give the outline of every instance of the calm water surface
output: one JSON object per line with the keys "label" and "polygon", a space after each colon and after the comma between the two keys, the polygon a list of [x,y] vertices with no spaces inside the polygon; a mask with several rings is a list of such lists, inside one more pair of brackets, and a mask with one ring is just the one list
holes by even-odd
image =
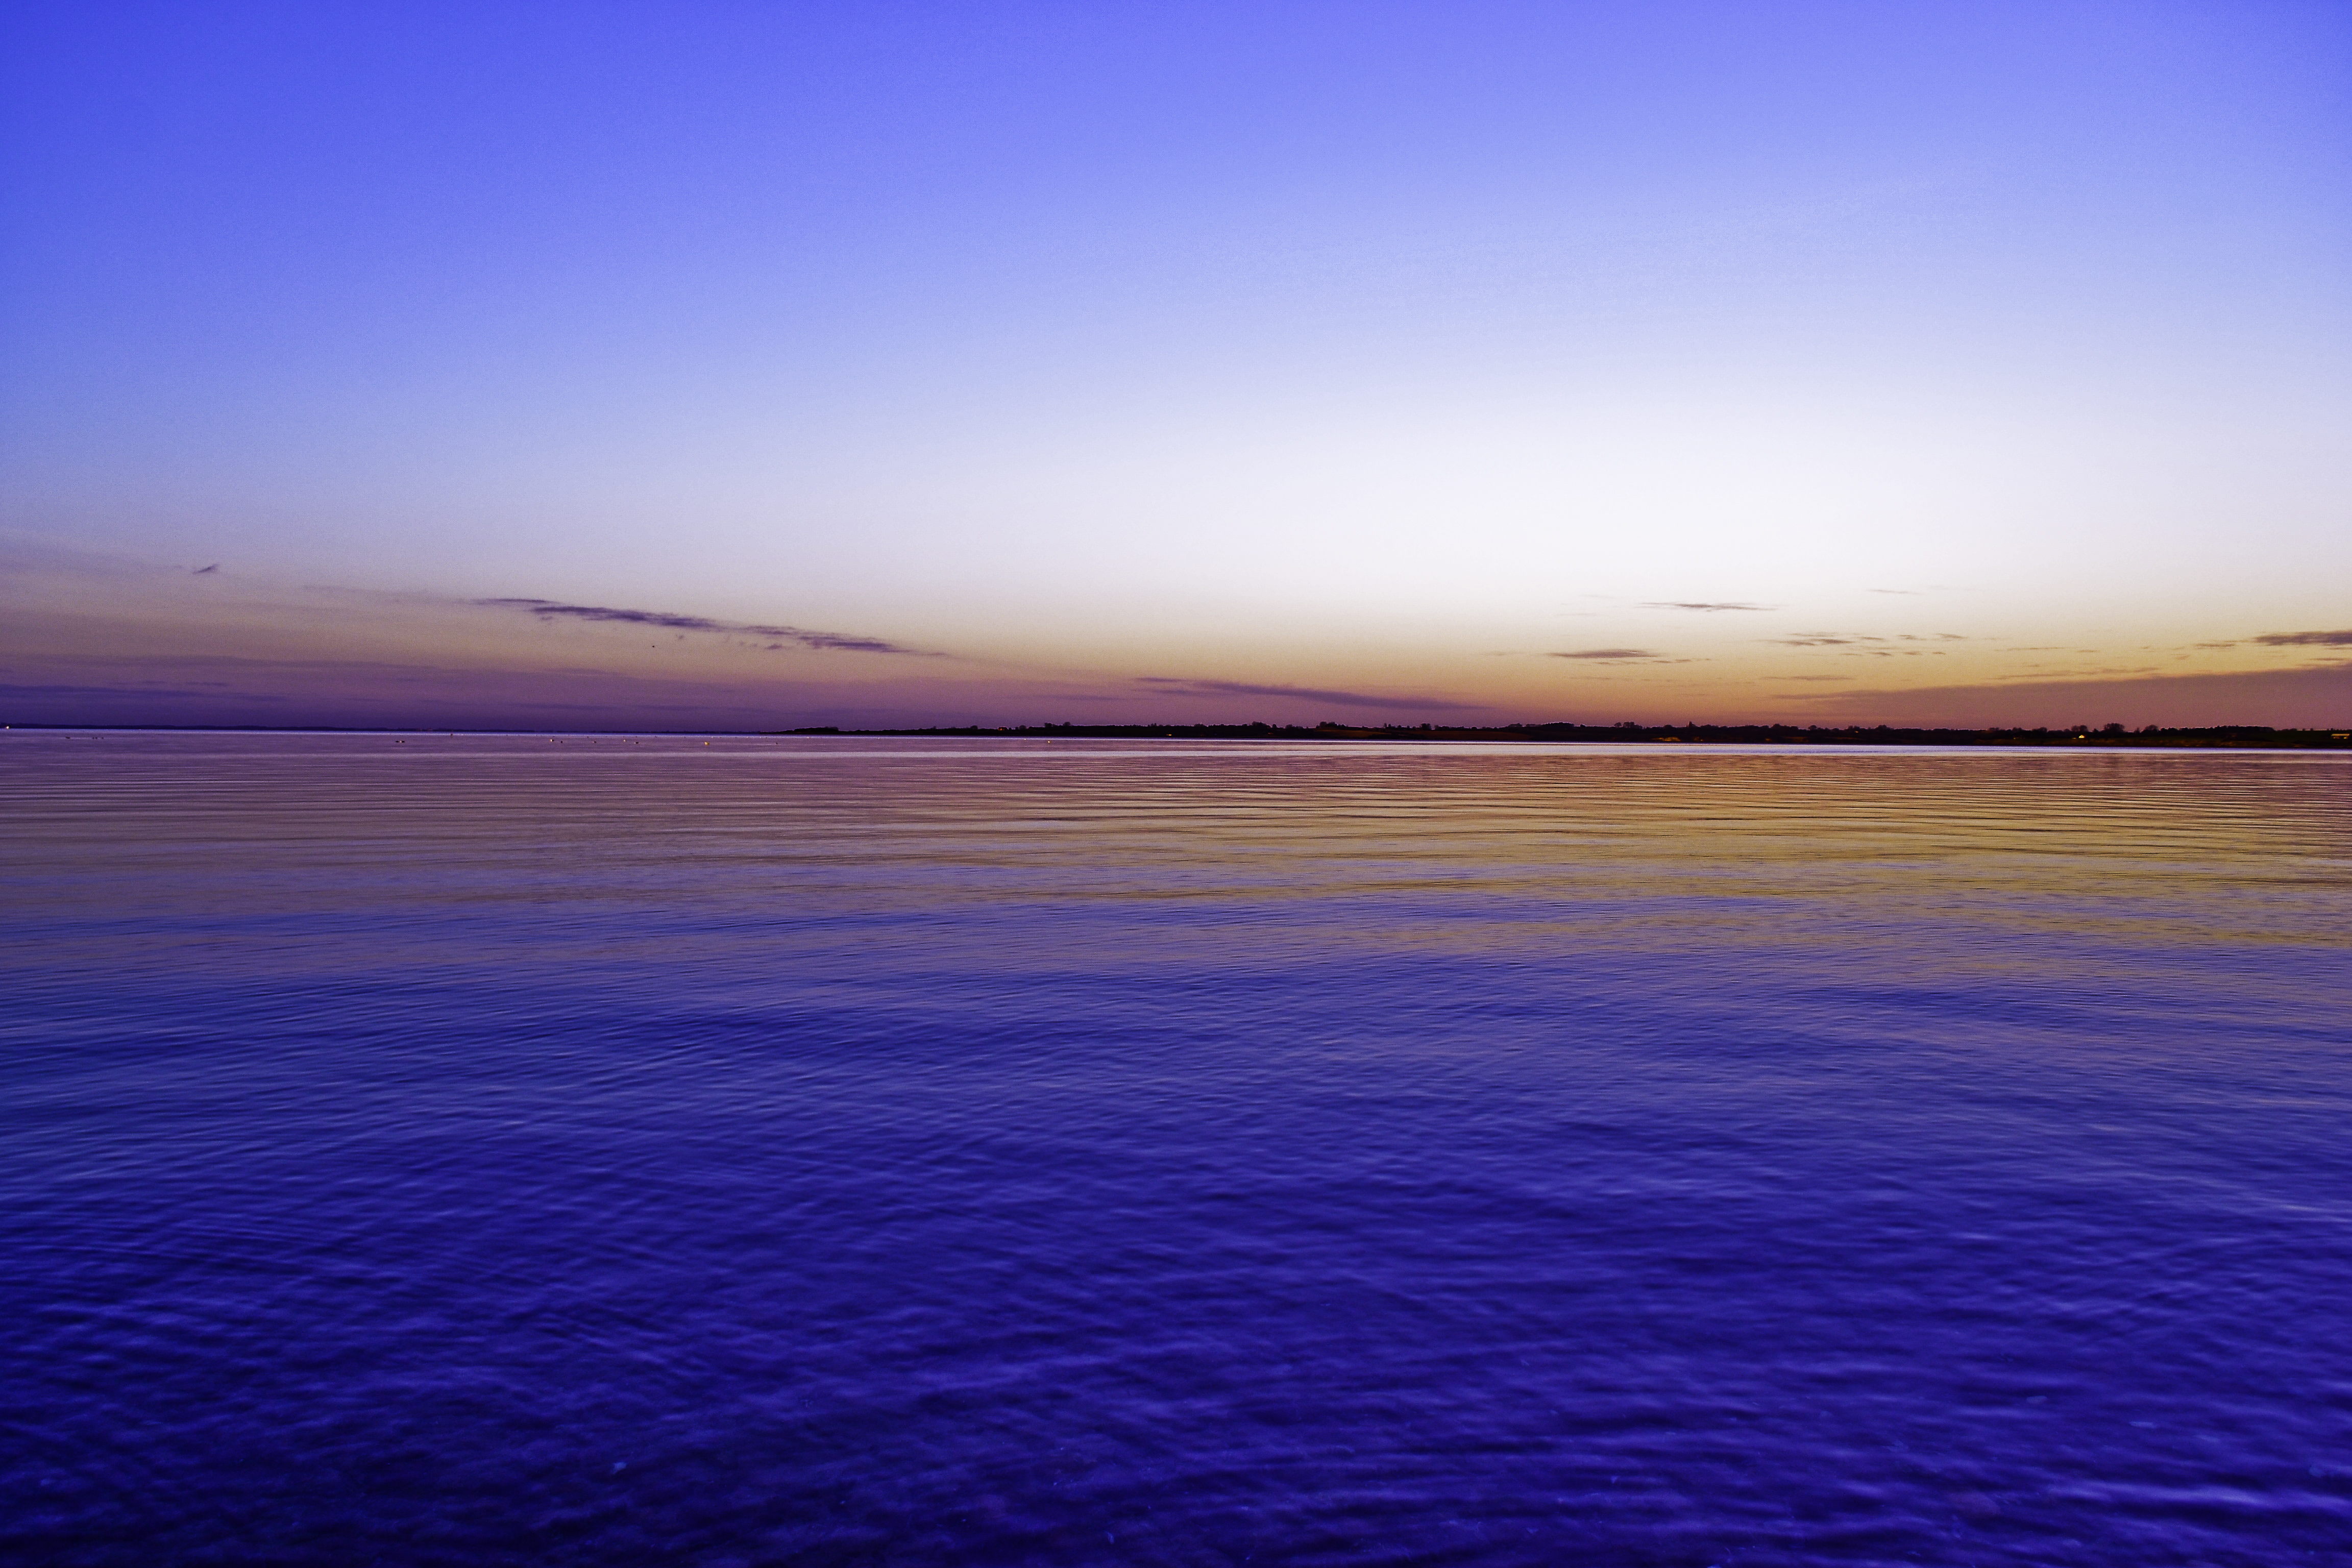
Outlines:
{"label": "calm water surface", "polygon": [[12,1563],[2250,1564],[2352,1560],[2352,759],[2318,755],[607,739],[98,735],[0,735],[6,1140],[0,1147],[0,1557]]}

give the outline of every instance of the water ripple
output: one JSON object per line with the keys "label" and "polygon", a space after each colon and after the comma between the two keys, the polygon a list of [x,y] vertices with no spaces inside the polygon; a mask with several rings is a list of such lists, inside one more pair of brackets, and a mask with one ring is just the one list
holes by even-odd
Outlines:
{"label": "water ripple", "polygon": [[0,736],[0,971],[11,1133],[1,1165],[0,1560],[30,1563],[1645,1563],[2263,1564],[2352,1560],[2351,771],[2329,755],[455,736],[48,735]]}

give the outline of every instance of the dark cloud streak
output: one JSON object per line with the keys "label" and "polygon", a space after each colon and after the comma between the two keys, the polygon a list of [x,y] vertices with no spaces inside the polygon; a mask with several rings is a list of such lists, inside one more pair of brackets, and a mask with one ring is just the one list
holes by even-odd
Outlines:
{"label": "dark cloud streak", "polygon": [[1425,698],[1391,698],[1341,690],[1177,678],[1141,677],[1135,681],[1167,695],[1206,697],[1244,695],[1315,700],[1339,705],[1398,710],[1463,710],[1476,705]]}
{"label": "dark cloud streak", "polygon": [[946,658],[943,654],[901,647],[881,639],[780,626],[721,621],[710,617],[616,607],[572,605],[535,598],[505,597],[470,601],[478,606],[522,610],[541,618],[643,626],[672,630],[724,635],[742,635],[778,639],[767,646],[772,648],[793,646],[810,650],[865,652],[926,658]]}
{"label": "dark cloud streak", "polygon": [[[2309,631],[2289,634],[2273,634],[2256,637],[2249,640],[2258,645],[2268,647],[2336,647],[2352,646],[2352,629],[2340,630]],[[2227,646],[2223,645],[2200,645],[2204,646]]]}

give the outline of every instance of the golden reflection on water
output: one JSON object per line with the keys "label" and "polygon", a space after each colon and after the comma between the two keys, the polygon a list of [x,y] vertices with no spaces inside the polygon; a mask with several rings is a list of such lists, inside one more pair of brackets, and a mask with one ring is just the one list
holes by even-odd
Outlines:
{"label": "golden reflection on water", "polygon": [[[40,879],[57,906],[122,907],[162,897],[193,860],[239,868],[202,896],[297,918],[340,909],[357,879],[380,906],[410,898],[526,912],[551,899],[658,898],[740,922],[783,911],[806,923],[831,910],[995,909],[1004,962],[1049,966],[1094,942],[1102,963],[1265,963],[1302,947],[1450,951],[1533,963],[1604,952],[1769,950],[1805,932],[1817,963],[1972,975],[2047,961],[2060,943],[2085,984],[2128,984],[2171,948],[2281,942],[2342,946],[2352,852],[2352,762],[2288,753],[1447,746],[630,738],[108,735],[82,741],[17,731],[2,745],[19,874]],[[1024,930],[1024,910],[1165,905],[1171,918],[1153,922]]]}

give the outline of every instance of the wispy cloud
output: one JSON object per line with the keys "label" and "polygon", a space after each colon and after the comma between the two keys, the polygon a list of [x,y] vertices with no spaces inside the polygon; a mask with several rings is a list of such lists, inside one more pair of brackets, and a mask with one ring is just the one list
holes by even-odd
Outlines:
{"label": "wispy cloud", "polygon": [[2335,647],[2352,646],[2352,630],[2326,630],[2259,636],[2249,640],[2258,645],[2269,647],[2289,647],[2306,646]]}
{"label": "wispy cloud", "polygon": [[2320,721],[2314,715],[2346,711],[2346,699],[2352,696],[2352,661],[2302,668],[2201,674],[2105,670],[1897,689],[1870,688],[1785,693],[1783,698],[1826,715],[1833,713],[1869,721],[1951,723],[1966,726],[2072,723],[2100,710],[2104,717],[2127,722],[2196,725],[2253,723],[2307,728]]}
{"label": "wispy cloud", "polygon": [[1652,608],[1667,608],[1700,612],[1747,611],[1755,612],[1774,610],[1777,606],[1742,602],[1644,602],[1640,607]]}
{"label": "wispy cloud", "polygon": [[1167,695],[1205,698],[1241,695],[1318,700],[1337,705],[1394,710],[1462,710],[1475,705],[1425,698],[1396,698],[1332,689],[1178,678],[1136,677],[1136,683]]}
{"label": "wispy cloud", "polygon": [[1596,648],[1580,650],[1551,652],[1549,657],[1566,659],[1616,661],[1656,660],[1664,656],[1654,651],[1634,648]]}
{"label": "wispy cloud", "polygon": [[[104,701],[136,701],[160,700],[210,700],[223,695],[223,682],[204,682],[178,685],[131,682],[115,685],[58,684],[0,684],[0,700],[67,698]],[[264,695],[257,700],[282,700],[278,697]]]}
{"label": "wispy cloud", "polygon": [[470,601],[479,606],[525,611],[542,619],[568,619],[596,623],[614,623],[690,632],[753,637],[774,639],[766,646],[772,648],[791,647],[821,651],[851,651],[928,658],[947,658],[944,654],[902,647],[881,639],[781,626],[731,622],[704,616],[617,607],[573,605],[535,598],[503,597]]}
{"label": "wispy cloud", "polygon": [[1800,632],[1787,637],[1760,639],[1774,645],[1799,647],[1850,646],[1859,644],[1883,644],[1891,640],[1916,643],[1940,643],[1972,640],[1960,634],[1897,634],[1894,638],[1866,634],[1843,634],[1825,632]]}

